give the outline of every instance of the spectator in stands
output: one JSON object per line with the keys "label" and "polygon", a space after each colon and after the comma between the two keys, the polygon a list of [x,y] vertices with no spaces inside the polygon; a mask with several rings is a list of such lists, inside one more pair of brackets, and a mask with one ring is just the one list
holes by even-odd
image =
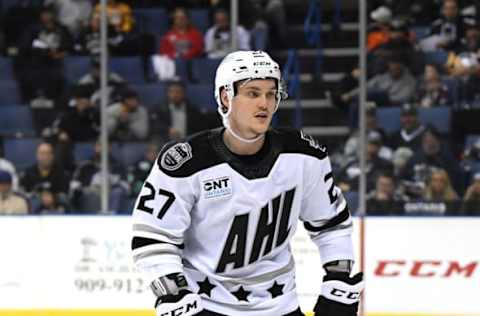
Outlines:
{"label": "spectator in stands", "polygon": [[381,6],[376,9],[370,13],[370,17],[374,22],[369,25],[369,29],[367,39],[367,48],[369,52],[375,49],[379,46],[387,42],[388,42],[390,34],[390,21],[392,17],[392,12],[387,6]]}
{"label": "spectator in stands", "polygon": [[[143,67],[145,72],[148,56],[155,53],[155,37],[151,34],[135,32],[133,14],[129,5],[117,1],[109,0],[107,4],[108,28],[108,44],[109,52],[114,56],[136,56],[138,55],[142,57]],[[98,54],[99,50],[100,18],[100,3],[95,8],[94,13],[91,18],[89,27],[83,30],[77,46],[79,52],[94,54]]]}
{"label": "spectator in stands", "polygon": [[11,183],[12,185],[12,190],[17,191],[19,187],[19,183],[18,175],[15,168],[14,164],[2,156],[4,155],[0,153],[0,171],[4,171],[9,173],[12,179]]}
{"label": "spectator in stands", "polygon": [[100,121],[98,108],[93,105],[90,99],[90,92],[89,87],[82,85],[74,86],[72,95],[73,99],[73,106],[64,114],[58,118],[54,126],[57,131],[58,140],[62,142],[85,142],[97,139],[100,129]]}
{"label": "spectator in stands", "polygon": [[2,25],[5,36],[6,54],[8,56],[15,57],[19,54],[22,44],[22,39],[25,35],[25,31],[30,29],[37,21],[40,9],[38,3],[35,5],[28,0],[20,0],[14,2],[16,3],[7,9],[3,8]]}
{"label": "spectator in stands", "polygon": [[417,56],[417,53],[411,39],[407,21],[404,19],[395,18],[390,23],[388,40],[380,45],[367,56],[369,74],[374,75],[384,72],[388,67],[389,60],[394,59],[399,60],[412,72],[416,74],[421,72],[423,66]]}
{"label": "spectator in stands", "polygon": [[[266,50],[268,43],[268,30],[269,28],[267,18],[262,10],[258,10],[258,4],[256,0],[243,0],[238,2],[239,20],[246,29],[250,31],[252,42],[252,48],[255,50]],[[211,0],[209,4],[212,12],[218,9],[223,9],[230,13],[231,7],[231,0]],[[283,29],[286,25],[282,25]],[[276,44],[275,40],[272,44]],[[281,16],[279,20],[283,19]]]}
{"label": "spectator in stands", "polygon": [[[72,206],[75,210],[92,211],[96,211],[100,209],[100,198],[102,181],[101,164],[101,146],[100,142],[96,142],[94,149],[94,156],[89,160],[82,162],[75,171],[70,186],[70,194]],[[127,181],[125,168],[111,155],[109,155],[109,177],[108,181],[110,186],[109,197],[109,202],[110,210],[115,211],[121,210],[125,204],[130,189]]]}
{"label": "spectator in stands", "polygon": [[52,109],[56,100],[61,95],[64,86],[63,69],[63,59],[71,49],[72,42],[71,35],[65,27],[57,22],[54,13],[51,9],[45,8],[41,11],[39,24],[30,31],[23,46],[22,57],[19,67],[19,78],[23,95],[25,101],[31,101],[32,108]]}
{"label": "spectator in stands", "polygon": [[[78,85],[87,86],[89,90],[91,100],[94,105],[98,107],[100,106],[101,95],[100,86],[100,63],[98,58],[94,57],[91,61],[91,67],[89,72],[79,79],[77,83]],[[108,72],[107,77],[107,91],[109,103],[117,102],[120,92],[124,90],[127,84],[124,78],[116,73],[112,72]]]}
{"label": "spectator in stands", "polygon": [[[388,63],[388,71],[385,73],[376,75],[367,82],[368,96],[369,100],[378,104],[393,105],[401,104],[409,101],[413,98],[415,90],[416,82],[409,69],[405,67],[404,62],[398,57],[392,57]],[[349,92],[342,94],[341,98],[343,102],[350,102],[358,96],[358,88],[356,88]]]}
{"label": "spectator in stands", "polygon": [[204,47],[202,34],[190,23],[187,13],[184,8],[176,8],[172,14],[173,23],[171,29],[161,38],[159,54],[168,56],[168,57],[173,59],[177,58],[190,59],[201,56],[203,52]]}
{"label": "spectator in stands", "polygon": [[480,46],[480,25],[478,20],[474,19],[470,19],[466,21],[465,28],[465,36],[461,41],[461,45],[457,51],[459,53],[478,53]]}
{"label": "spectator in stands", "polygon": [[[392,150],[386,146],[384,142],[387,136],[383,128],[378,125],[376,106],[375,104],[370,102],[371,103],[367,103],[366,116],[366,127],[367,133],[371,131],[377,132],[381,136],[382,142],[382,146],[379,151],[379,156],[390,161],[392,157]],[[345,143],[344,150],[344,154],[349,157],[357,155],[358,147],[358,128],[350,136]],[[358,123],[358,119],[356,116],[355,119]]]}
{"label": "spectator in stands", "polygon": [[449,50],[455,50],[460,44],[461,39],[464,37],[466,20],[471,18],[461,16],[459,10],[457,0],[443,0],[443,3],[440,17],[431,24],[431,34],[438,36],[437,47]]}
{"label": "spectator in stands", "polygon": [[128,181],[131,188],[131,196],[134,197],[138,196],[143,185],[145,180],[150,172],[155,163],[160,148],[159,147],[157,142],[151,142],[147,147],[143,158],[130,167],[128,173]]}
{"label": "spectator in stands", "polygon": [[[209,58],[222,58],[228,54],[231,48],[230,25],[229,14],[223,9],[217,9],[214,14],[214,25],[208,29],[205,35],[205,51]],[[250,50],[250,34],[243,26],[239,25],[236,30],[237,36],[237,48],[240,50]]]}
{"label": "spectator in stands", "polygon": [[421,146],[407,163],[402,174],[400,176],[406,187],[407,193],[413,197],[421,194],[429,179],[432,172],[437,169],[442,169],[446,171],[457,192],[463,192],[464,183],[461,170],[457,162],[449,150],[442,145],[440,136],[436,130],[429,128],[423,133]]}
{"label": "spectator in stands", "polygon": [[[366,165],[367,185],[367,193],[375,187],[375,179],[378,174],[385,171],[393,172],[393,166],[391,162],[379,156],[379,152],[382,145],[382,139],[380,134],[374,131],[370,131],[367,137],[368,141],[366,151],[366,159],[367,167]],[[358,187],[359,175],[361,174],[359,157],[357,151],[357,156],[347,162],[340,172],[339,178],[337,181],[342,191],[358,191]]]}
{"label": "spectator in stands", "polygon": [[369,215],[391,215],[403,213],[403,203],[409,199],[397,189],[395,178],[391,172],[383,172],[378,174],[375,184],[375,190],[371,191],[367,196],[367,210]]}
{"label": "spectator in stands", "polygon": [[27,199],[20,194],[16,193],[12,190],[12,177],[10,173],[4,170],[0,170],[0,214],[27,214],[29,211],[29,205]]}
{"label": "spectator in stands", "polygon": [[462,98],[465,103],[477,105],[480,98],[480,88],[478,84],[480,77],[480,25],[476,20],[466,25],[466,33],[465,37],[462,41],[462,46],[458,49],[456,54],[450,53],[447,65],[448,72],[452,77],[457,78],[462,81]]}
{"label": "spectator in stands", "polygon": [[155,111],[151,115],[151,120],[152,134],[153,138],[161,141],[177,140],[191,134],[199,131],[205,128],[204,123],[203,114],[198,111],[195,106],[189,103],[186,98],[185,89],[184,85],[180,82],[171,82],[167,89],[167,97],[166,104],[161,104],[157,106]]}
{"label": "spectator in stands", "polygon": [[72,35],[76,36],[83,27],[87,25],[89,19],[92,12],[92,4],[90,0],[44,0],[44,6],[53,6],[57,14],[57,17],[60,23],[67,27]]}
{"label": "spectator in stands", "polygon": [[44,142],[38,145],[36,155],[37,163],[27,169],[20,180],[20,184],[27,193],[32,194],[39,192],[43,189],[47,189],[55,193],[66,193],[68,189],[68,178],[63,169],[56,164],[54,160],[54,150],[52,144]]}
{"label": "spectator in stands", "polygon": [[418,116],[418,112],[417,107],[409,103],[405,103],[402,107],[400,117],[400,123],[401,127],[399,131],[393,133],[390,138],[390,147],[395,150],[400,147],[407,147],[416,152],[421,146],[421,141],[423,134],[426,130],[426,126],[420,123]]}
{"label": "spectator in stands", "polygon": [[392,161],[394,169],[394,173],[395,177],[399,177],[404,171],[404,169],[408,161],[414,154],[414,153],[410,148],[406,147],[400,147],[395,150],[393,154]]}
{"label": "spectator in stands", "polygon": [[38,203],[32,211],[32,213],[36,214],[55,213],[64,213],[68,208],[65,202],[56,194],[47,189],[44,189],[39,192],[39,199]]}
{"label": "spectator in stands", "polygon": [[250,0],[253,5],[253,12],[256,12],[259,16],[267,21],[271,34],[273,38],[270,42],[273,44],[276,44],[275,47],[283,48],[287,46],[287,26],[285,9],[284,0]]}
{"label": "spectator in stands", "polygon": [[[89,20],[89,24],[83,27],[82,28],[73,48],[77,54],[86,55],[96,56],[100,55],[101,50],[100,33],[100,15],[92,15]],[[112,52],[112,48],[118,45],[122,42],[123,38],[113,27],[109,25],[108,30],[108,43],[107,43],[110,53]]]}
{"label": "spectator in stands", "polygon": [[453,101],[451,97],[451,94],[446,84],[442,82],[439,71],[434,64],[427,64],[425,67],[423,79],[417,90],[415,99],[417,104],[421,107],[431,108],[430,107],[451,105]]}
{"label": "spectator in stands", "polygon": [[[132,10],[127,4],[120,2],[116,0],[107,0],[107,12],[108,24],[112,26],[118,33],[128,33],[132,31],[134,26],[134,20]],[[101,5],[100,3],[95,6],[94,11],[95,15],[101,15]]]}
{"label": "spectator in stands", "polygon": [[113,104],[107,108],[107,121],[106,123],[109,136],[118,141],[128,141],[143,140],[148,136],[149,130],[149,116],[145,107],[140,104],[137,93],[131,89],[127,89],[122,92],[120,102]]}
{"label": "spectator in stands", "polygon": [[400,58],[391,58],[388,63],[388,69],[386,73],[376,75],[368,81],[367,86],[370,100],[377,101],[377,104],[385,104],[385,99],[381,97],[378,101],[375,98],[375,94],[383,94],[386,99],[387,105],[398,105],[412,100],[415,90],[416,84],[416,80]]}
{"label": "spectator in stands", "polygon": [[480,175],[480,139],[476,139],[471,145],[466,147],[463,153],[463,158],[460,164],[463,171],[465,175],[467,184],[472,182],[474,175]]}
{"label": "spectator in stands", "polygon": [[465,194],[463,198],[462,212],[466,215],[476,215],[480,214],[480,173],[476,173],[473,177],[473,181],[467,189]]}
{"label": "spectator in stands", "polygon": [[426,187],[423,195],[423,199],[427,201],[436,202],[453,202],[458,200],[458,196],[451,184],[450,179],[448,174],[445,170],[441,169],[434,169],[431,173],[428,179]]}
{"label": "spectator in stands", "polygon": [[97,140],[100,130],[100,117],[98,109],[92,103],[90,99],[90,89],[86,86],[79,85],[73,88],[73,105],[53,123],[53,127],[54,139],[52,139],[56,144],[55,149],[56,155],[56,160],[68,171],[73,172],[74,168],[73,148],[76,142],[85,142]]}

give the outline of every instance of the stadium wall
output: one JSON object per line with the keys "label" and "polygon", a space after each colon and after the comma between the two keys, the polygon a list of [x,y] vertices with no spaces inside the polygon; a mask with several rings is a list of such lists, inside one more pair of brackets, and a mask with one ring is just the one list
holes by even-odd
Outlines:
{"label": "stadium wall", "polygon": [[[0,263],[0,315],[77,316],[85,315],[100,316],[141,316],[154,315],[151,309],[153,298],[144,281],[135,270],[131,261],[129,240],[131,223],[128,216],[2,216],[0,220],[0,252],[3,258]],[[365,272],[366,276],[365,311],[370,316],[480,315],[480,305],[477,298],[480,293],[480,252],[478,247],[480,218],[416,217],[400,217],[377,218],[366,218],[365,249]],[[318,253],[303,229],[299,229],[293,243],[296,261],[298,293],[303,310],[310,310],[320,290],[322,271]],[[359,238],[354,241],[359,250]]]}

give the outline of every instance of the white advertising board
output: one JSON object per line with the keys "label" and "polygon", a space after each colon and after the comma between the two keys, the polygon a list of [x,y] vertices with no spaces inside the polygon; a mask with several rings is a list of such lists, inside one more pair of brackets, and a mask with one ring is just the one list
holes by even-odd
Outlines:
{"label": "white advertising board", "polygon": [[[129,217],[81,216],[8,217],[0,217],[0,252],[2,256],[0,263],[0,312],[5,309],[151,309],[153,297],[138,273],[134,269],[130,252],[130,235],[131,223]],[[405,315],[413,313],[422,313],[434,315],[480,315],[480,304],[478,298],[480,291],[480,255],[479,238],[480,218],[368,218],[366,225],[366,287],[365,300],[367,313],[401,313]],[[298,291],[302,308],[310,311],[320,291],[322,270],[317,248],[309,239],[304,230],[300,228],[292,243],[296,261]],[[358,252],[358,220],[355,220],[355,244]]]}
{"label": "white advertising board", "polygon": [[366,223],[366,308],[368,312],[422,313],[434,315],[451,315],[455,314],[470,315],[480,315],[480,218],[399,218],[369,218]]}
{"label": "white advertising board", "polygon": [[[131,260],[130,243],[131,222],[129,217],[87,216],[50,216],[32,217],[0,217],[0,251],[5,259],[0,261],[0,296],[9,298],[0,302],[0,309],[12,309],[97,308],[136,309],[151,308],[154,299],[139,274],[135,269]],[[293,242],[296,260],[298,289],[301,303],[309,311],[313,306],[320,290],[322,269],[317,248],[309,239],[300,224],[299,230]]]}

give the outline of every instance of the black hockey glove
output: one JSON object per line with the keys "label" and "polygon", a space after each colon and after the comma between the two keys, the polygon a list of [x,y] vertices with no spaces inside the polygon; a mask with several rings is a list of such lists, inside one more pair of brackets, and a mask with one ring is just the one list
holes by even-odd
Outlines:
{"label": "black hockey glove", "polygon": [[192,316],[197,314],[202,311],[202,308],[200,296],[192,292],[188,289],[188,285],[183,275],[179,273],[171,274],[159,278],[152,282],[151,287],[157,298],[155,305],[156,312],[156,316],[169,316],[173,315]]}
{"label": "black hockey glove", "polygon": [[320,295],[314,308],[315,316],[356,316],[361,293],[364,285],[363,280],[363,273],[358,273],[351,278],[347,272],[329,272],[323,277],[322,294]]}

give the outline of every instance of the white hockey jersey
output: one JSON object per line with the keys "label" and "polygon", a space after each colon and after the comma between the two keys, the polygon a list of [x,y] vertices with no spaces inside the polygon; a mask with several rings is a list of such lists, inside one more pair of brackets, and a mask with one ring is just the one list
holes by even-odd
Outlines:
{"label": "white hockey jersey", "polygon": [[133,232],[132,247],[134,260],[139,270],[147,274],[150,280],[170,273],[183,272],[192,291],[200,294],[205,309],[229,316],[239,315],[276,316],[288,314],[298,308],[295,286],[294,260],[289,245],[299,219],[303,222],[314,243],[318,245],[323,263],[343,259],[354,260],[351,238],[352,222],[345,199],[333,181],[331,166],[325,149],[312,138],[297,130],[271,130],[267,133],[266,142],[260,152],[252,156],[242,157],[231,153],[222,141],[222,128],[197,134],[183,142],[165,146],[151,171],[137,200],[133,214]]}

